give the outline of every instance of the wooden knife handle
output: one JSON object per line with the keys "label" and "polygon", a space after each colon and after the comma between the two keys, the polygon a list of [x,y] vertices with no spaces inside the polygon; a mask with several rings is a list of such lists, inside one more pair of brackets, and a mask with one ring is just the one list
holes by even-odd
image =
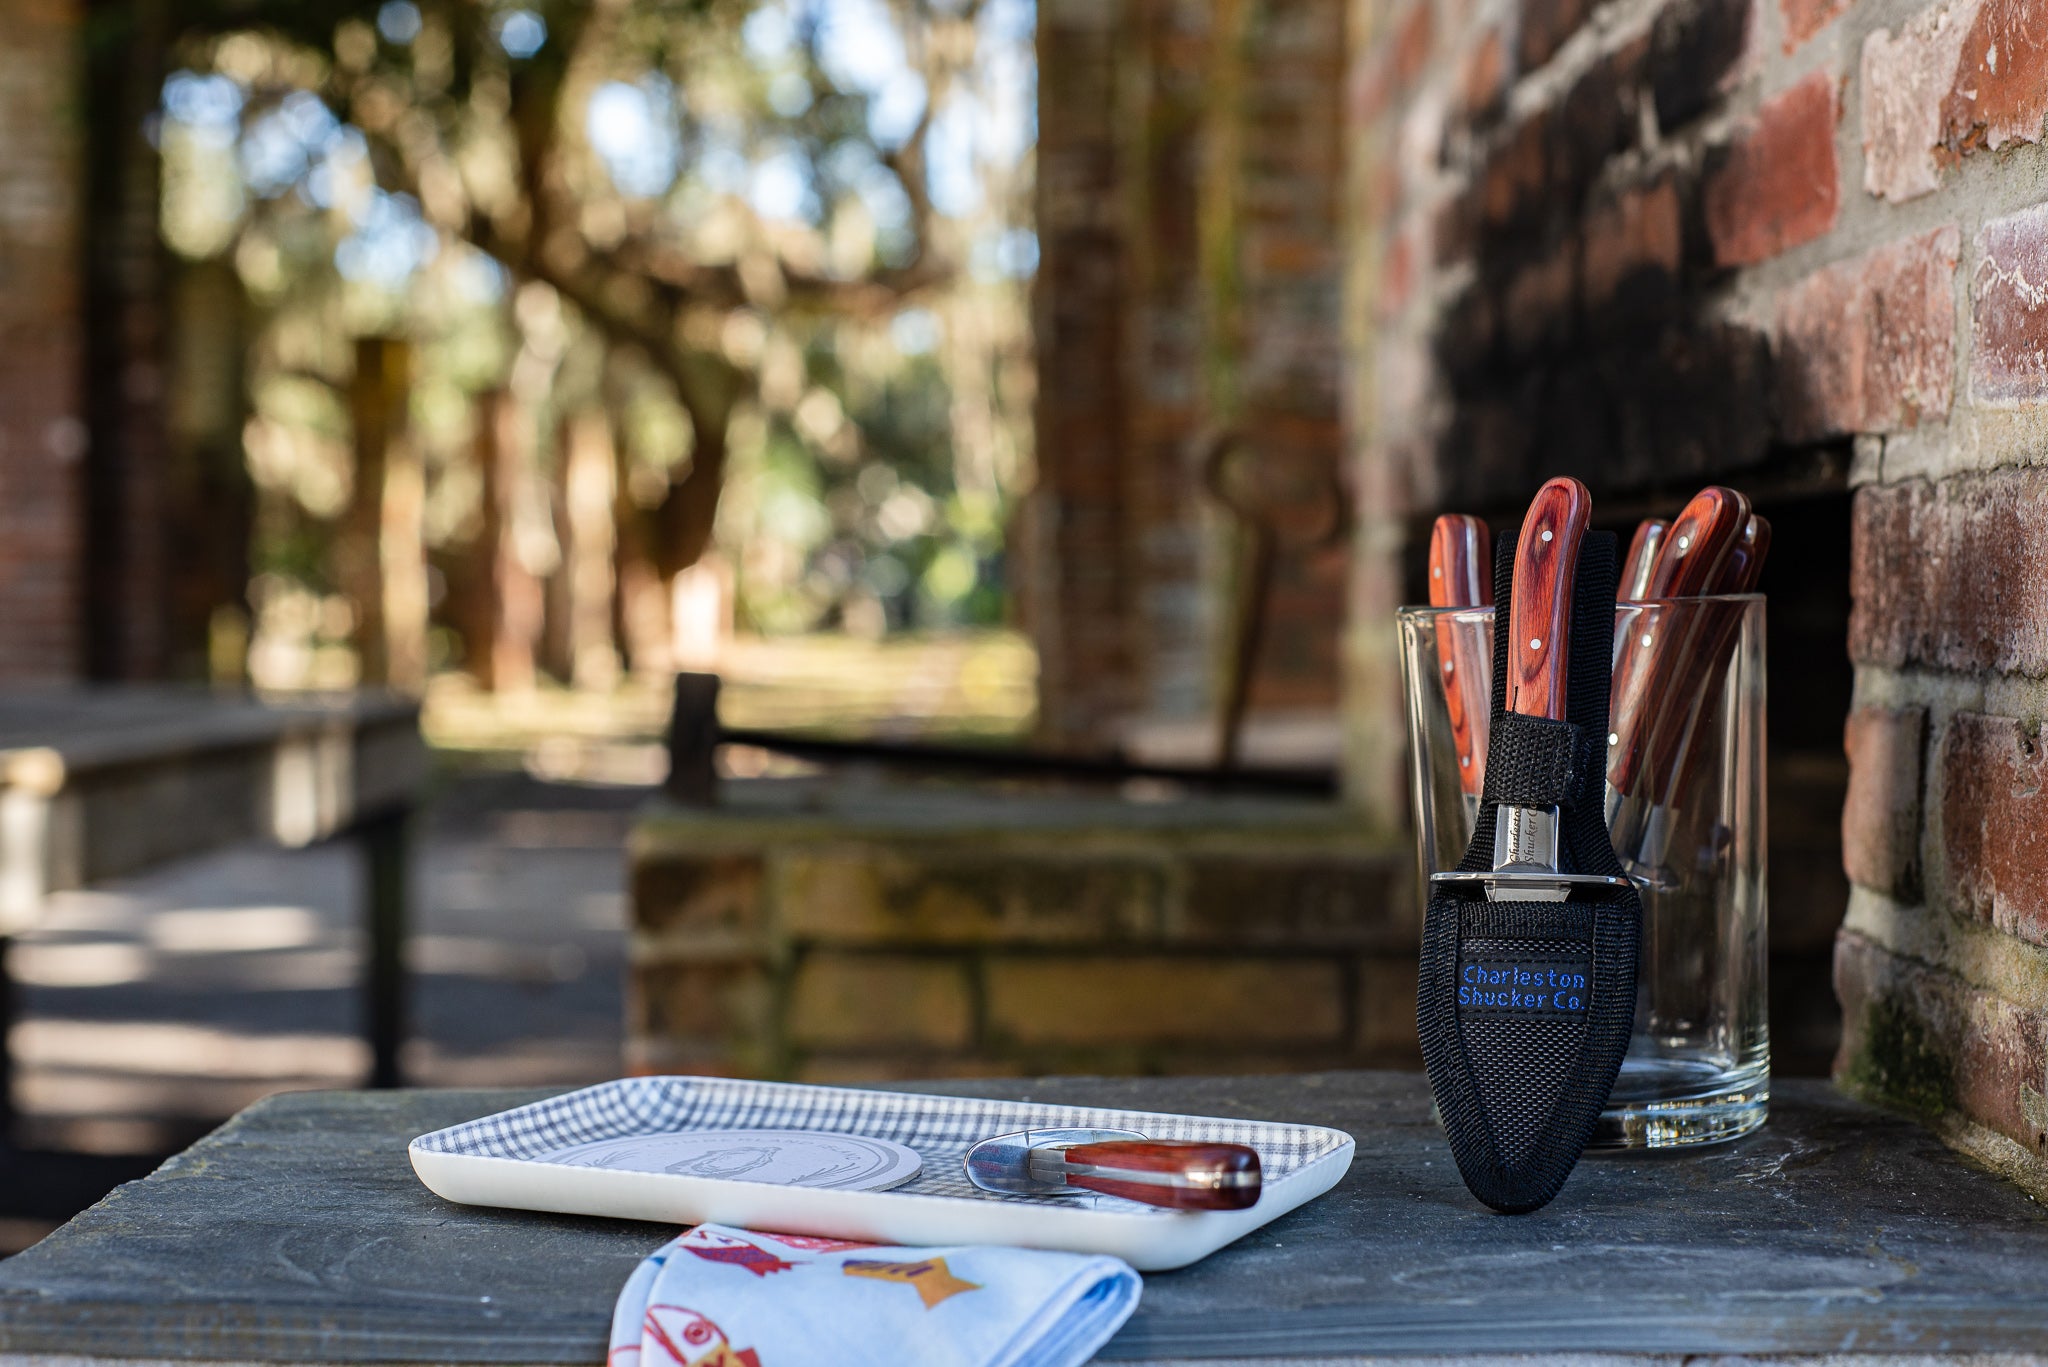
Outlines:
{"label": "wooden knife handle", "polygon": [[[1429,548],[1429,590],[1431,606],[1450,608],[1482,607],[1492,602],[1492,577],[1489,528],[1481,518],[1461,514],[1444,514],[1433,525]],[[1479,795],[1484,786],[1484,758],[1475,727],[1489,705],[1483,663],[1466,645],[1454,622],[1438,622],[1437,649],[1448,718],[1458,762],[1461,791]]]}
{"label": "wooden knife handle", "polygon": [[1700,596],[1711,592],[1728,556],[1739,541],[1751,515],[1749,500],[1737,490],[1721,486],[1710,486],[1697,493],[1670,526],[1654,565],[1644,597],[1650,599]]}
{"label": "wooden knife handle", "polygon": [[1429,602],[1436,607],[1475,607],[1492,603],[1492,574],[1489,527],[1481,518],[1462,514],[1446,514],[1435,519],[1429,545]]}
{"label": "wooden knife handle", "polygon": [[1510,712],[1556,720],[1564,720],[1574,582],[1581,544],[1591,518],[1591,497],[1584,484],[1575,479],[1563,476],[1546,482],[1536,494],[1522,525],[1515,555],[1505,705]]}
{"label": "wooden knife handle", "polygon": [[1665,615],[1654,606],[1658,600],[1708,594],[1750,517],[1749,501],[1738,490],[1711,485],[1694,496],[1667,531],[1644,596],[1652,605],[1637,614],[1633,632],[1619,644],[1610,708],[1609,784],[1621,793],[1631,792],[1642,774],[1655,721],[1648,708],[1669,709],[1692,661],[1684,618],[1672,618],[1677,633],[1663,630]]}
{"label": "wooden knife handle", "polygon": [[1639,523],[1630,543],[1620,579],[1618,598],[1624,601],[1635,601],[1647,596],[1652,571],[1670,525],[1667,520],[1652,517]]}
{"label": "wooden knife handle", "polygon": [[1112,1176],[1069,1174],[1066,1184],[1170,1209],[1212,1211],[1246,1209],[1257,1203],[1260,1192],[1261,1164],[1257,1152],[1246,1145],[1191,1141],[1143,1140],[1116,1140],[1070,1147],[1062,1154],[1067,1163],[1095,1166],[1143,1175],[1167,1176],[1187,1180],[1191,1185],[1166,1186],[1135,1180],[1121,1181]]}
{"label": "wooden knife handle", "polygon": [[1754,591],[1770,548],[1772,531],[1770,523],[1762,515],[1752,515],[1748,519],[1742,534],[1730,552],[1718,581],[1711,591],[1717,594],[1746,594]]}
{"label": "wooden knife handle", "polygon": [[[1651,742],[1652,797],[1667,806],[1677,801],[1689,783],[1700,757],[1700,728],[1711,723],[1733,659],[1744,613],[1740,604],[1713,604],[1700,632],[1700,644],[1693,656],[1703,668],[1702,686],[1689,706],[1677,707],[1662,719]],[[1738,595],[1753,592],[1770,546],[1771,526],[1760,514],[1749,517],[1741,539],[1729,556],[1714,590],[1717,595]]]}

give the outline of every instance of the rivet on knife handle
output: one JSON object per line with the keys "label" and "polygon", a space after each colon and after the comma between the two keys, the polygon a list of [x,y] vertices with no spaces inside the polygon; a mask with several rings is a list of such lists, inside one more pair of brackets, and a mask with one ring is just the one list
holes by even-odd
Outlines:
{"label": "rivet on knife handle", "polygon": [[1545,483],[1532,501],[1516,547],[1505,708],[1523,715],[1562,721],[1566,713],[1566,683],[1573,588],[1581,543],[1590,522],[1591,496],[1585,486],[1575,479],[1560,476]]}

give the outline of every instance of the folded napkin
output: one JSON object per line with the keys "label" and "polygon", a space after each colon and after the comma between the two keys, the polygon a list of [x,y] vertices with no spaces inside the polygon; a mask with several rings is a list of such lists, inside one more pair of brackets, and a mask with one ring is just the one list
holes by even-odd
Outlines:
{"label": "folded napkin", "polygon": [[613,1321],[607,1367],[1063,1367],[1087,1362],[1135,1310],[1143,1285],[1133,1268],[1113,1257],[983,1246],[932,1248],[891,1247],[793,1235],[769,1235],[705,1223],[663,1246],[637,1268],[620,1294]]}

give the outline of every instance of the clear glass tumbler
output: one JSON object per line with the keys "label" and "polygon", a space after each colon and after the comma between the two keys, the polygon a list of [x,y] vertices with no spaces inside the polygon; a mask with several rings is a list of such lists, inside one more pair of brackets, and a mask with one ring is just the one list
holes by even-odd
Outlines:
{"label": "clear glass tumbler", "polygon": [[[1634,1037],[1594,1139],[1595,1148],[1676,1147],[1733,1139],[1763,1124],[1769,1100],[1765,819],[1765,605],[1757,594],[1625,603],[1617,605],[1608,758],[1607,816],[1617,852],[1641,890],[1644,912]],[[1469,843],[1478,807],[1491,703],[1494,609],[1408,608],[1398,610],[1421,884],[1426,899],[1429,874],[1456,867]]]}

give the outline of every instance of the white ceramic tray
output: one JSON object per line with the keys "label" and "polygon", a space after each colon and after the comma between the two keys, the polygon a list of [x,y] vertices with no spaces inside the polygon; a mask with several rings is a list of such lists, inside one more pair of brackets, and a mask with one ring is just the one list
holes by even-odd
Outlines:
{"label": "white ceramic tray", "polygon": [[[1330,1189],[1350,1166],[1355,1144],[1348,1134],[1324,1127],[700,1077],[644,1077],[610,1082],[421,1136],[408,1146],[415,1173],[435,1194],[459,1203],[685,1224],[716,1222],[754,1229],[906,1245],[992,1243],[1117,1255],[1143,1271],[1189,1264]],[[1261,1197],[1251,1209],[1230,1212],[1172,1212],[1104,1195],[1000,1196],[972,1186],[961,1165],[968,1147],[982,1138],[1035,1128],[1130,1129],[1153,1138],[1243,1143],[1259,1151],[1264,1175]],[[709,1129],[801,1129],[872,1136],[908,1146],[923,1160],[920,1174],[889,1190],[838,1190],[545,1162],[548,1155],[599,1140]]]}

